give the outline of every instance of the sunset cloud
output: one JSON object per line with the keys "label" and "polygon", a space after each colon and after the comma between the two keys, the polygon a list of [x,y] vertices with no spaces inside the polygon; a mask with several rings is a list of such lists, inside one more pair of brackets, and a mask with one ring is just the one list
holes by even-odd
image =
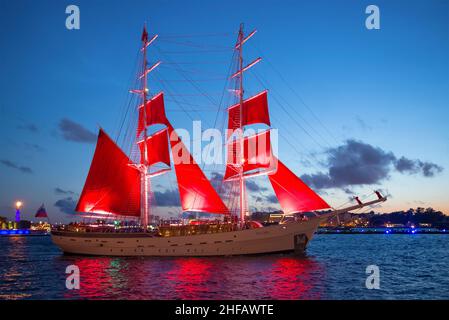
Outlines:
{"label": "sunset cloud", "polygon": [[360,185],[376,185],[389,178],[391,173],[395,171],[404,174],[419,174],[425,177],[432,177],[443,171],[442,167],[434,163],[419,160],[409,159],[403,156],[398,159],[393,153],[360,141],[351,139],[346,141],[343,145],[326,150],[327,158],[324,164],[328,169],[328,171],[311,174],[306,174],[301,177],[305,182],[316,189],[337,188],[345,188]]}

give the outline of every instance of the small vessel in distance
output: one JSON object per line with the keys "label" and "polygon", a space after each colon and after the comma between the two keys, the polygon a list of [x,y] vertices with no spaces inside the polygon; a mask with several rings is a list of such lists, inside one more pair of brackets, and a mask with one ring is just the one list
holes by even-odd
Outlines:
{"label": "small vessel in distance", "polygon": [[[329,204],[310,188],[273,154],[270,142],[270,122],[267,90],[248,98],[244,98],[243,77],[244,72],[259,62],[259,58],[244,67],[242,51],[244,43],[255,34],[255,30],[245,37],[241,24],[235,46],[237,70],[230,77],[235,80],[236,103],[228,108],[228,129],[235,133],[227,143],[227,160],[224,181],[232,184],[230,193],[234,195],[233,202],[238,210],[230,209],[221,198],[175,131],[165,112],[164,92],[148,97],[147,75],[161,63],[147,66],[147,48],[158,36],[149,37],[145,27],[142,36],[142,69],[138,77],[141,82],[141,88],[130,91],[140,96],[142,103],[137,107],[138,117],[134,144],[139,148],[139,161],[132,161],[104,131],[100,128],[96,148],[88,175],[75,211],[98,217],[137,217],[140,223],[138,228],[119,229],[94,224],[88,225],[80,224],[54,229],[51,233],[53,242],[65,252],[75,254],[122,256],[206,256],[259,254],[283,252],[303,252],[322,220],[346,211],[385,201],[386,198],[377,193],[378,199],[334,211]],[[151,178],[167,173],[173,164],[176,175],[182,211],[216,214],[216,221],[198,221],[187,224],[151,224]],[[283,210],[283,218],[279,224],[265,225],[251,220],[248,216],[245,179],[266,175]],[[268,129],[255,135],[244,136],[244,127],[254,124],[266,125]],[[164,128],[152,134],[148,134],[148,127],[162,124]],[[255,154],[249,149],[253,144],[258,146]],[[163,168],[156,169],[155,164],[164,164]],[[259,147],[260,140],[264,142],[263,147]],[[324,214],[318,210],[328,210]]]}
{"label": "small vessel in distance", "polygon": [[[16,221],[9,221],[4,217],[0,217],[0,236],[11,236],[15,237],[22,236],[45,236],[50,234],[50,225],[48,221],[46,222],[41,221],[38,223],[34,223],[28,220],[23,220],[21,217],[20,207],[23,203],[18,200],[17,205],[16,216]],[[49,219],[43,203],[37,211],[34,217],[37,218],[42,218]]]}

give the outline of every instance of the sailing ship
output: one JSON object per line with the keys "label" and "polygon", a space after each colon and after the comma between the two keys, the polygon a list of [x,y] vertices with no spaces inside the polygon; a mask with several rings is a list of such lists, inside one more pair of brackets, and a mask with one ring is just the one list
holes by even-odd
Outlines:
{"label": "sailing ship", "polygon": [[[261,254],[285,252],[302,253],[322,221],[338,214],[378,203],[387,199],[377,192],[378,199],[363,203],[357,199],[358,204],[341,209],[335,210],[286,166],[272,151],[270,140],[270,120],[267,90],[245,99],[243,73],[261,61],[260,57],[244,67],[243,60],[243,45],[254,35],[254,31],[245,36],[242,23],[234,48],[237,60],[235,73],[230,76],[235,82],[236,103],[227,108],[229,136],[227,142],[227,161],[223,182],[230,182],[237,186],[235,194],[238,199],[238,210],[230,210],[195,160],[167,117],[165,110],[164,91],[150,97],[146,78],[161,62],[149,66],[147,60],[147,48],[156,40],[157,36],[149,37],[145,27],[141,39],[142,69],[138,77],[142,87],[130,91],[138,95],[141,102],[137,109],[138,117],[135,142],[140,153],[139,161],[133,161],[104,130],[100,128],[96,147],[88,175],[75,211],[97,217],[108,216],[138,218],[138,225],[131,228],[120,228],[89,224],[77,224],[55,228],[51,233],[53,242],[65,253],[95,255],[122,256],[207,256]],[[151,179],[172,170],[172,164],[176,175],[182,212],[216,214],[217,220],[193,220],[182,224],[154,223],[151,213]],[[248,213],[245,181],[257,176],[267,176],[282,209],[282,219],[279,223],[264,224],[251,220]],[[255,124],[266,125],[268,129],[253,135],[245,135],[245,127]],[[164,128],[149,135],[148,127],[161,124]],[[155,169],[155,164],[163,164],[162,168]],[[255,151],[250,147],[256,145]]]}

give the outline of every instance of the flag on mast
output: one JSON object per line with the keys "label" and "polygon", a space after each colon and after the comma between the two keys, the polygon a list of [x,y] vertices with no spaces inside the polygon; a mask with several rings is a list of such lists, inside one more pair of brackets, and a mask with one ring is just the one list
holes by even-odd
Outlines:
{"label": "flag on mast", "polygon": [[46,210],[44,206],[44,204],[42,204],[37,211],[35,215],[36,218],[48,218],[48,216]]}
{"label": "flag on mast", "polygon": [[148,40],[148,34],[146,28],[146,24],[143,29],[142,35],[141,38],[142,42],[146,43]]}

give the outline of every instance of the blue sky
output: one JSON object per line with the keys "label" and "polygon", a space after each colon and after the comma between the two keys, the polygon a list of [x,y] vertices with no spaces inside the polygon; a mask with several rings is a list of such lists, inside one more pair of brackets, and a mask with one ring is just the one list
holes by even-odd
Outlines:
{"label": "blue sky", "polygon": [[[158,33],[160,37],[150,51],[149,61],[178,62],[195,84],[195,88],[169,63],[159,68],[150,82],[152,92],[169,87],[175,95],[167,97],[167,112],[175,127],[191,128],[191,121],[180,107],[188,108],[190,117],[203,121],[203,127],[214,123],[230,60],[238,26],[244,21],[246,30],[259,30],[244,49],[247,61],[260,56],[265,59],[246,75],[247,95],[268,87],[273,127],[280,129],[279,156],[299,175],[307,174],[311,182],[319,173],[332,178],[329,167],[341,168],[343,159],[335,159],[342,153],[372,151],[386,161],[375,164],[385,173],[364,183],[351,183],[344,179],[335,188],[324,185],[319,191],[335,207],[347,201],[350,193],[367,194],[377,187],[386,191],[392,198],[378,211],[388,211],[419,206],[432,207],[449,212],[447,193],[449,186],[449,131],[447,127],[449,116],[449,1],[243,1],[237,6],[234,2],[206,1],[96,1],[1,1],[0,6],[1,85],[0,104],[1,125],[0,130],[0,215],[13,216],[12,205],[17,198],[25,202],[24,212],[29,216],[44,202],[53,221],[69,219],[54,204],[60,199],[75,198],[81,191],[95,145],[67,140],[61,131],[61,120],[67,119],[95,133],[100,125],[114,137],[129,96],[143,22],[147,21],[150,34]],[[365,9],[370,3],[380,7],[381,30],[365,29]],[[67,30],[65,9],[68,4],[77,4],[81,12],[81,30]],[[397,169],[401,156],[410,161],[407,168]],[[423,174],[424,163],[436,166],[430,175]],[[169,184],[161,180],[153,184],[163,192]],[[257,190],[268,197],[270,190]],[[171,209],[161,207],[160,212],[165,213]],[[265,186],[266,181],[255,181]]]}

